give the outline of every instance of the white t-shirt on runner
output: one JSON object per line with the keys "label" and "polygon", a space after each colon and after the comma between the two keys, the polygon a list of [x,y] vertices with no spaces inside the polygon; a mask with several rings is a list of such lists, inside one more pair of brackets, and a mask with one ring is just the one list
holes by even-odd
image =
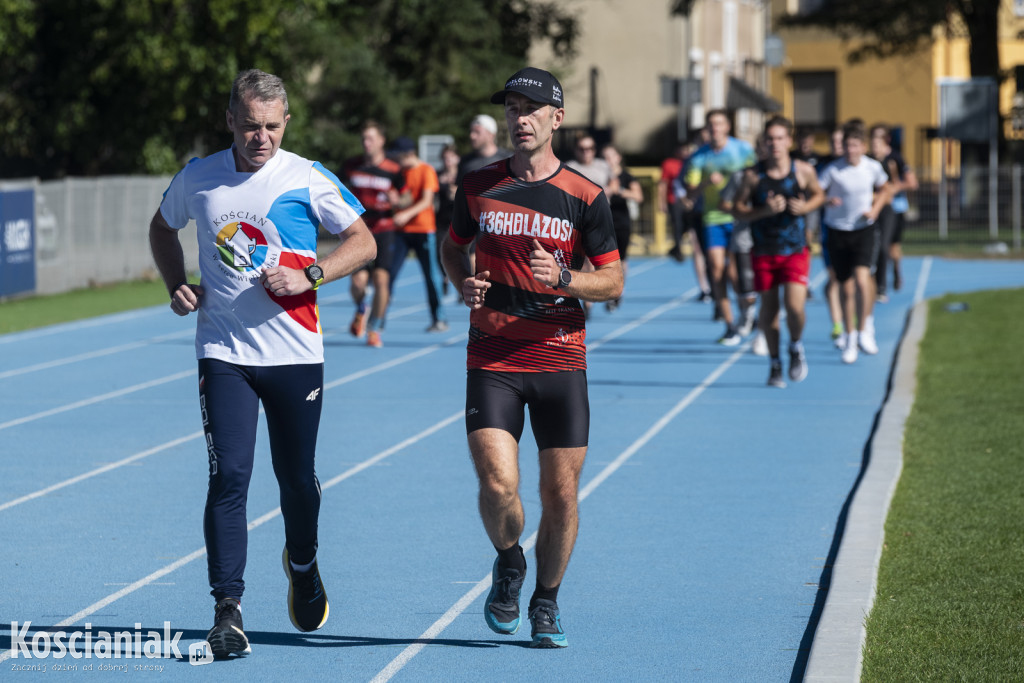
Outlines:
{"label": "white t-shirt on runner", "polygon": [[275,297],[259,283],[261,270],[279,265],[299,269],[315,262],[318,230],[321,226],[335,235],[344,231],[363,214],[363,207],[333,174],[317,163],[281,149],[255,173],[237,172],[232,148],[188,163],[171,181],[159,209],[170,228],[181,229],[192,219],[196,220],[203,299],[197,315],[196,358],[213,358],[240,365],[264,366],[323,363],[323,344],[315,290],[292,296]]}
{"label": "white t-shirt on runner", "polygon": [[[880,162],[864,155],[856,166],[852,165],[843,157],[828,165],[822,172],[818,182],[827,195],[824,216],[824,222],[828,228],[843,231],[851,231],[864,228],[872,224],[863,215],[871,209],[874,191],[887,183],[888,177]],[[828,200],[835,197],[840,198],[842,203],[839,207],[828,204]]]}

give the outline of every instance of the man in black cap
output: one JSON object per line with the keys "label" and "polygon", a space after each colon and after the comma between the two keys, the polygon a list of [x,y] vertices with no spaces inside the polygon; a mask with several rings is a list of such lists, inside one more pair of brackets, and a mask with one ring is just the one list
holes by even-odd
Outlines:
{"label": "man in black cap", "polygon": [[[524,426],[526,406],[539,452],[542,512],[536,542],[537,584],[529,605],[533,648],[567,647],[556,597],[576,539],[578,484],[589,438],[589,409],[586,375],[585,318],[580,300],[605,301],[620,297],[623,279],[609,206],[601,188],[577,172],[564,166],[552,151],[552,135],[562,124],[564,113],[561,86],[550,72],[528,67],[513,75],[491,101],[503,105],[514,156],[467,174],[456,196],[452,222],[441,252],[451,282],[460,286],[464,303],[471,309],[468,351],[466,423],[469,445],[479,481],[479,508],[486,531],[498,554],[492,569],[492,587],[484,609],[487,626],[501,634],[514,634],[521,624],[519,597],[526,573],[526,561],[519,541],[525,526],[519,493],[518,444]],[[475,274],[467,268],[466,253],[475,239],[477,243]],[[593,272],[580,271],[586,257],[596,266]]]}

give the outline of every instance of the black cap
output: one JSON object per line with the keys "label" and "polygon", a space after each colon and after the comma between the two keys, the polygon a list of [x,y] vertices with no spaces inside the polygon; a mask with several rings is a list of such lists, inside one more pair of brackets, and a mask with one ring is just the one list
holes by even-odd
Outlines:
{"label": "black cap", "polygon": [[399,154],[413,152],[417,149],[415,142],[408,137],[402,136],[395,139],[391,148],[393,152]]}
{"label": "black cap", "polygon": [[561,84],[550,72],[532,67],[528,67],[518,71],[509,78],[505,84],[504,89],[492,95],[491,100],[492,104],[504,104],[506,93],[517,93],[525,96],[533,101],[552,105],[559,108],[563,107],[563,98]]}

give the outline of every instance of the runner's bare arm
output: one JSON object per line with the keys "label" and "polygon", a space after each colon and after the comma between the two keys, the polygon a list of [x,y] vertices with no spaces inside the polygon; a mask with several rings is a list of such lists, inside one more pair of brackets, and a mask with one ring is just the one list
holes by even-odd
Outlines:
{"label": "runner's bare arm", "polygon": [[787,206],[793,215],[806,215],[820,208],[825,203],[825,194],[817,180],[817,175],[813,167],[808,163],[798,160],[793,160],[799,185],[804,191],[805,199],[791,198]]}
{"label": "runner's bare arm", "polygon": [[441,244],[441,256],[443,265],[450,281],[459,287],[464,304],[474,310],[483,306],[485,295],[491,284],[488,280],[489,276],[489,270],[476,274],[471,273],[468,266],[469,262],[468,256],[470,244],[458,245],[447,234]]}
{"label": "runner's bare arm", "polygon": [[561,267],[548,251],[534,238],[530,259],[530,266],[535,279],[553,288],[559,285],[559,291],[563,291],[571,296],[588,301],[606,301],[621,297],[623,286],[623,275],[620,260],[596,267],[592,272],[578,271],[571,271],[572,282],[567,286],[560,286]]}
{"label": "runner's bare arm", "polygon": [[203,291],[200,285],[188,285],[183,252],[178,235],[178,231],[169,226],[158,207],[151,221],[149,235],[151,249],[155,263],[171,298],[170,308],[179,316],[184,316],[199,309]]}

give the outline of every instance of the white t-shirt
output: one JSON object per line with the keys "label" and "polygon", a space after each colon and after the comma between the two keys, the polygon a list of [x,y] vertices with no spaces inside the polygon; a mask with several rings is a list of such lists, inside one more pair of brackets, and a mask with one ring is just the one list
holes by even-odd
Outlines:
{"label": "white t-shirt", "polygon": [[824,222],[828,228],[843,231],[851,231],[864,228],[872,224],[863,215],[871,209],[875,189],[882,187],[889,179],[881,163],[864,155],[856,166],[852,165],[843,157],[828,165],[819,176],[819,184],[826,192],[827,200],[837,197],[841,199],[841,206],[832,206],[825,203]]}
{"label": "white t-shirt", "polygon": [[567,161],[565,165],[573,169],[578,171],[591,181],[600,186],[603,190],[607,191],[612,178],[612,172],[608,163],[602,158],[596,158],[589,164],[583,164],[576,160]]}
{"label": "white t-shirt", "polygon": [[322,226],[334,235],[345,231],[363,212],[363,207],[333,174],[317,163],[281,149],[256,173],[236,172],[232,148],[201,159],[193,159],[172,179],[159,209],[170,227],[181,230],[191,218],[196,221],[203,298],[198,313],[196,343],[197,358],[213,358],[240,365],[264,366],[323,363],[323,344],[315,290],[294,296],[275,297],[259,283],[261,270],[279,265],[299,269],[315,262],[318,229]]}

